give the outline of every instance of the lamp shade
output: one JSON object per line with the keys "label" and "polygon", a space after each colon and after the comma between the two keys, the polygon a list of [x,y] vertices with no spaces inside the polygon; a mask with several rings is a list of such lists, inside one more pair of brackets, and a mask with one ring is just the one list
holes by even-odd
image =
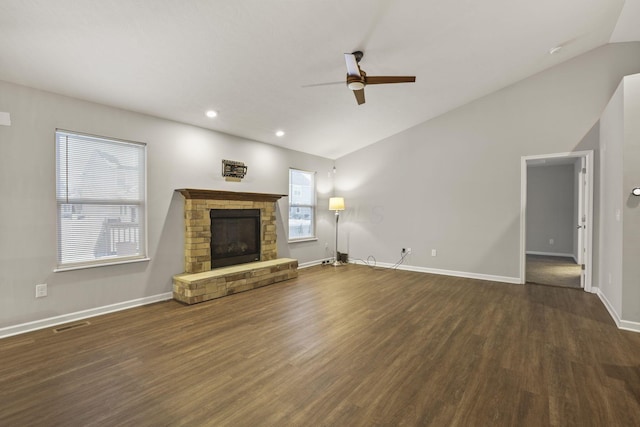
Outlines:
{"label": "lamp shade", "polygon": [[345,209],[344,201],[344,197],[331,197],[329,201],[329,210],[340,211]]}

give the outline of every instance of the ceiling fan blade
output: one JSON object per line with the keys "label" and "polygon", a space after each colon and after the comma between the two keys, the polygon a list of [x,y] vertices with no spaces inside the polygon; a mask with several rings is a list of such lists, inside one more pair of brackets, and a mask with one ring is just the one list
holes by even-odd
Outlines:
{"label": "ceiling fan blade", "polygon": [[344,85],[345,83],[345,81],[343,79],[342,81],[330,82],[321,83],[304,85],[300,86],[303,88],[310,87],[324,86],[335,85],[341,84],[339,85]]}
{"label": "ceiling fan blade", "polygon": [[415,82],[416,78],[415,76],[366,76],[365,81],[366,85],[373,84],[378,84],[399,83],[411,83]]}
{"label": "ceiling fan blade", "polygon": [[364,104],[365,102],[364,88],[359,90],[353,90],[353,92],[357,101],[358,105]]}
{"label": "ceiling fan blade", "polygon": [[345,58],[347,69],[347,75],[360,77],[361,75],[359,67],[356,58],[354,54],[351,54],[345,53]]}

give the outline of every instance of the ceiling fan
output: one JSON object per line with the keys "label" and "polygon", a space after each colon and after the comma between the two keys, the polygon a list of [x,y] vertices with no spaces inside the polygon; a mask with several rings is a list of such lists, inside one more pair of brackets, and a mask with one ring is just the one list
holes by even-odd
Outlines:
{"label": "ceiling fan", "polygon": [[359,105],[364,104],[365,100],[364,90],[365,86],[375,84],[406,83],[411,83],[415,82],[416,76],[369,76],[360,68],[359,63],[363,56],[363,51],[356,51],[349,54],[345,54],[345,58],[347,69],[347,76],[346,81],[348,88],[352,90]]}

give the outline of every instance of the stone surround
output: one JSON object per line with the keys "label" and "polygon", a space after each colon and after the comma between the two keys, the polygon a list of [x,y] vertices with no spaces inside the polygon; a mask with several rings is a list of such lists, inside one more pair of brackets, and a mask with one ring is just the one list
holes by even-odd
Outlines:
{"label": "stone surround", "polygon": [[210,249],[211,235],[209,210],[214,209],[260,209],[261,229],[260,233],[261,243],[260,261],[265,261],[277,259],[275,202],[285,195],[280,195],[256,193],[244,193],[209,190],[177,189],[185,198],[184,214],[185,220],[185,273],[197,273],[211,270],[211,253]]}
{"label": "stone surround", "polygon": [[[173,276],[174,299],[190,304],[204,301],[286,280],[297,277],[297,260],[288,258],[278,259],[276,239],[276,201],[286,195],[232,192],[212,190],[178,189],[185,198],[184,212],[185,224],[185,273]],[[211,209],[260,209],[260,261],[220,268],[211,270],[211,222],[209,213]]]}

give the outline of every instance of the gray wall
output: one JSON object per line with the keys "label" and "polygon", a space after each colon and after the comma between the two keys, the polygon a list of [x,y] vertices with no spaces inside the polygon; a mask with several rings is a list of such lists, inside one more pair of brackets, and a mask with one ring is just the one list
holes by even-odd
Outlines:
{"label": "gray wall", "polygon": [[[402,247],[411,247],[413,252],[404,262],[411,266],[511,278],[519,278],[520,226],[520,165],[522,156],[597,149],[597,138],[588,137],[622,77],[640,71],[640,42],[603,46],[539,74],[337,160],[338,171],[337,192],[344,196],[349,206],[341,238],[348,245],[351,258],[366,258],[371,254],[378,262],[395,263]],[[431,249],[438,249],[437,257],[430,256]]]}
{"label": "gray wall", "polygon": [[[317,171],[320,206],[327,205],[332,186],[328,174],[333,166],[333,161],[207,130],[44,92],[0,81],[0,111],[11,113],[12,126],[0,126],[0,245],[0,328],[120,303],[170,292],[172,275],[183,272],[183,198],[173,190],[184,187],[209,189],[288,194],[288,167]],[[148,237],[150,262],[121,265],[53,273],[56,262],[56,219],[54,133],[57,128],[148,143]],[[284,233],[287,214],[287,199],[281,199],[277,215],[279,256],[297,258],[302,263],[318,260],[325,255],[325,244],[333,242],[333,217],[327,209],[318,209],[318,241],[288,244]],[[243,161],[248,165],[248,174],[241,183],[225,182],[220,175],[222,158]],[[48,283],[49,297],[35,299],[34,286],[39,283]]]}
{"label": "gray wall", "polygon": [[640,329],[640,257],[640,198],[631,195],[632,188],[640,185],[640,111],[640,75],[636,74],[624,78],[605,110],[601,119],[600,134],[602,151],[601,160],[601,176],[602,202],[600,210],[600,225],[602,232],[600,244],[601,258],[600,281],[599,290],[617,319],[623,323],[622,327],[630,327],[635,330]]}
{"label": "gray wall", "polygon": [[576,170],[573,164],[544,166],[528,166],[527,178],[526,249],[528,253],[575,257],[574,235],[577,212],[575,180]]}
{"label": "gray wall", "polygon": [[640,197],[631,195],[632,188],[640,186],[640,73],[624,78],[624,130],[623,161],[623,174],[621,191],[623,203],[622,209],[623,225],[623,254],[622,263],[623,286],[622,317],[624,321],[640,322]]}

